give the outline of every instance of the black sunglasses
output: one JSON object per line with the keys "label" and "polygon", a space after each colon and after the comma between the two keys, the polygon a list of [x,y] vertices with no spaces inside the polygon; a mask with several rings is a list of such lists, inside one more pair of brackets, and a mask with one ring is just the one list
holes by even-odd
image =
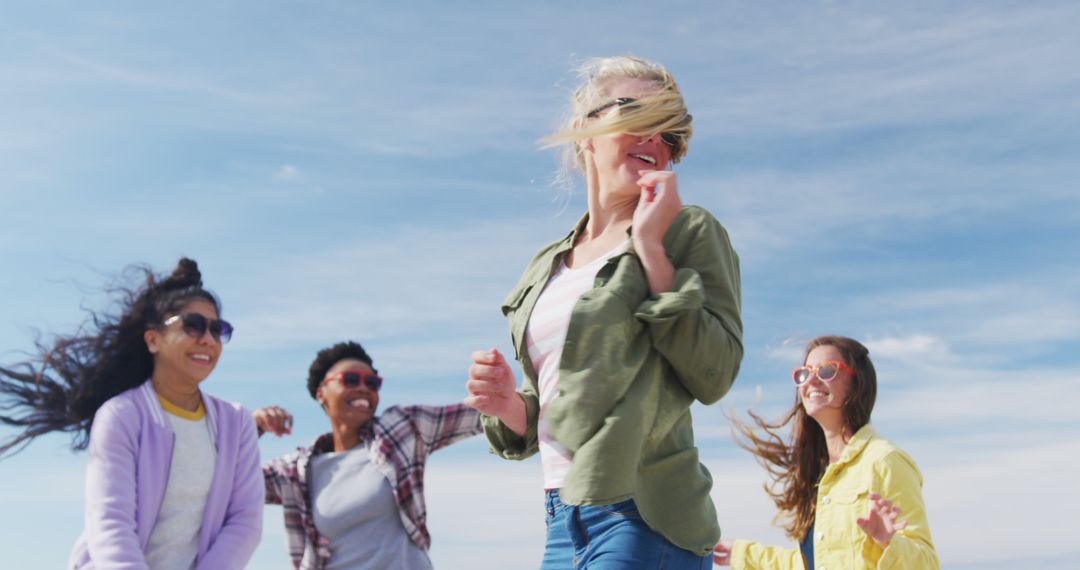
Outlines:
{"label": "black sunglasses", "polygon": [[[637,108],[637,105],[632,105],[638,101],[636,98],[624,97],[620,97],[603,104],[587,113],[585,118],[596,118],[604,111],[613,107],[618,107],[622,109],[632,110]],[[676,147],[679,141],[680,136],[670,132],[664,132],[660,135],[663,143],[671,147]]]}
{"label": "black sunglasses", "polygon": [[219,319],[208,319],[200,313],[193,312],[182,315],[175,315],[167,319],[163,323],[164,326],[168,326],[175,322],[180,321],[183,329],[186,334],[194,338],[200,338],[209,330],[212,337],[223,344],[228,342],[231,338],[234,328],[229,322]]}
{"label": "black sunglasses", "polygon": [[[615,106],[622,108],[637,102],[637,98],[624,97],[620,97],[603,104],[587,113],[586,118],[596,118],[599,114],[608,109]],[[636,108],[636,106],[628,107],[628,110]]]}
{"label": "black sunglasses", "polygon": [[338,379],[344,387],[351,388],[356,388],[360,386],[362,381],[367,388],[373,391],[378,392],[384,380],[375,373],[352,371],[346,371],[327,377],[324,382]]}

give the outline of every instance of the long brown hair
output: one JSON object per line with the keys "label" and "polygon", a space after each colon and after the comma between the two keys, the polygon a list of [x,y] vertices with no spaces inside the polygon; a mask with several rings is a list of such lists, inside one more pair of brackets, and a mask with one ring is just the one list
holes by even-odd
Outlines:
{"label": "long brown hair", "polygon": [[[806,413],[796,392],[795,405],[778,421],[772,424],[748,409],[748,413],[756,427],[748,425],[733,417],[729,417],[736,443],[753,454],[758,462],[767,470],[772,481],[765,485],[765,490],[778,508],[777,522],[784,521],[782,525],[793,540],[802,540],[814,522],[818,483],[828,465],[828,451],[823,431],[819,424]],[[876,396],[876,373],[867,348],[856,340],[840,336],[821,336],[810,341],[805,350],[803,363],[812,350],[821,346],[832,346],[840,352],[845,363],[853,369],[851,389],[842,409],[845,424],[852,434],[869,423]],[[791,424],[790,440],[786,442],[780,434]]]}

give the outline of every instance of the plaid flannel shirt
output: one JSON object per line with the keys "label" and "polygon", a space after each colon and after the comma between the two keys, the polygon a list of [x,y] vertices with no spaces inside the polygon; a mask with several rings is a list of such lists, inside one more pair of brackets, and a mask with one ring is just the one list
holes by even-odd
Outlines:
{"label": "plaid flannel shirt", "polygon": [[[369,447],[373,464],[389,480],[405,531],[415,545],[426,551],[430,548],[430,537],[426,525],[426,508],[423,493],[423,477],[427,456],[434,451],[462,439],[483,432],[477,411],[460,404],[445,406],[391,406],[362,429],[361,438]],[[294,568],[316,570],[325,569],[330,557],[329,540],[319,534],[315,526],[309,497],[310,463],[312,457],[333,450],[332,434],[328,433],[318,437],[311,446],[272,460],[263,466],[266,488],[266,503],[283,505],[289,555]]]}

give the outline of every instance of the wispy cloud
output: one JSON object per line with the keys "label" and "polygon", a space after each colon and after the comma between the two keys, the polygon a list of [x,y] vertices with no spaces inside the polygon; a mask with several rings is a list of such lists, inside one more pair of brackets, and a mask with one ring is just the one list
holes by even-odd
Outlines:
{"label": "wispy cloud", "polygon": [[283,164],[274,174],[274,180],[280,180],[284,181],[300,179],[300,171],[294,166],[290,164]]}
{"label": "wispy cloud", "polygon": [[901,337],[890,337],[866,340],[865,344],[874,356],[900,360],[907,359],[929,359],[938,360],[949,353],[947,344],[941,339],[928,335],[916,334],[911,336]]}

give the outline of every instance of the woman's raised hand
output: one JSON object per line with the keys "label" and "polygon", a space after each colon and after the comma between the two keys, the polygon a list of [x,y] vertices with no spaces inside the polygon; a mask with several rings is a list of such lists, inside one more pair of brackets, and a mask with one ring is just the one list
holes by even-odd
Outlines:
{"label": "woman's raised hand", "polygon": [[468,395],[463,402],[485,415],[497,417],[513,431],[522,436],[526,431],[526,414],[524,402],[517,394],[514,373],[504,357],[497,349],[493,348],[487,351],[477,351],[472,354],[472,361],[466,386]]}
{"label": "woman's raised hand", "polygon": [[667,170],[640,170],[638,183],[642,192],[633,216],[633,232],[635,241],[641,243],[660,244],[670,226],[682,208],[682,203],[678,193],[677,176],[675,172]]}
{"label": "woman's raised hand", "polygon": [[872,506],[867,516],[856,520],[856,524],[883,549],[887,547],[895,533],[907,527],[907,520],[899,521],[901,509],[890,501],[883,498],[877,493],[871,493],[869,497]]}
{"label": "woman's raised hand", "polygon": [[293,422],[293,416],[288,412],[279,406],[274,405],[257,409],[252,414],[260,435],[264,433],[272,433],[278,437],[291,434]]}
{"label": "woman's raised hand", "polygon": [[681,200],[678,194],[676,173],[669,171],[641,170],[638,183],[641,188],[641,195],[633,215],[633,236],[634,248],[644,268],[650,291],[654,296],[671,290],[674,284],[675,269],[665,253],[663,239],[668,230],[682,208]]}

